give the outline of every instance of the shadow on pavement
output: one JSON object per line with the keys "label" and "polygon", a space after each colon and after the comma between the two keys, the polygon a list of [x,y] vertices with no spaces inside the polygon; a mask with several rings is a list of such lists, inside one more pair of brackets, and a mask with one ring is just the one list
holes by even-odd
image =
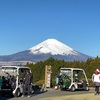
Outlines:
{"label": "shadow on pavement", "polygon": [[7,95],[0,95],[0,100],[7,100],[13,98],[15,96],[10,96],[6,94]]}
{"label": "shadow on pavement", "polygon": [[[13,96],[5,95],[1,96],[0,94],[0,100],[9,100],[16,97]],[[32,96],[38,96],[36,95],[42,94],[48,91],[36,91],[30,96],[34,97]],[[19,98],[18,96],[17,98]],[[21,96],[20,95],[20,97],[21,97]]]}

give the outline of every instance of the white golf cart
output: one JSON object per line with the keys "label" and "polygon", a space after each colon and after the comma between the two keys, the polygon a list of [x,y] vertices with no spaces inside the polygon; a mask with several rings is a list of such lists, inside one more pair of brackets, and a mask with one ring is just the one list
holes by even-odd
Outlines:
{"label": "white golf cart", "polygon": [[[31,71],[31,69],[29,67],[25,67],[25,66],[2,66],[1,71],[0,71],[0,76],[2,77],[2,76],[7,77],[6,73],[9,73],[12,76],[14,77],[14,80],[12,82],[13,83],[13,88],[11,90],[12,90],[12,94],[16,97],[20,96],[23,93],[23,86],[25,85],[23,84],[23,79],[24,79],[26,73],[26,70],[30,70]],[[34,87],[33,83],[31,85],[32,85],[30,88],[31,88],[31,91],[29,91],[33,93],[35,91],[33,89]],[[7,91],[7,89],[5,89],[5,91]],[[3,89],[4,90],[4,89]]]}
{"label": "white golf cart", "polygon": [[68,90],[74,91],[78,89],[90,90],[89,89],[89,84],[87,78],[87,77],[84,70],[79,68],[61,68],[60,71],[59,82],[59,86],[61,90],[65,89],[65,90],[69,89]]}

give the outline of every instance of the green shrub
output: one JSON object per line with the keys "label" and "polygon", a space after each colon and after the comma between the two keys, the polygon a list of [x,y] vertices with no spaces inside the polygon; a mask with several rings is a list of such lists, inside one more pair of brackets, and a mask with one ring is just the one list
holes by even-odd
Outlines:
{"label": "green shrub", "polygon": [[89,85],[89,87],[94,87],[94,85],[92,79],[88,79]]}
{"label": "green shrub", "polygon": [[38,85],[46,83],[45,82],[45,80],[40,80],[36,82],[35,85]]}

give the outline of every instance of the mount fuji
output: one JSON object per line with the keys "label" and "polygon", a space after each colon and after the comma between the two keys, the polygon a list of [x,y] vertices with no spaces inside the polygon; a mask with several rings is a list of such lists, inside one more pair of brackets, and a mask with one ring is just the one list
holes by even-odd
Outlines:
{"label": "mount fuji", "polygon": [[45,41],[29,49],[31,52],[31,53],[36,54],[45,54],[58,55],[70,55],[68,54],[72,55],[76,55],[79,53],[73,50],[73,49],[62,43],[54,39],[49,39]]}
{"label": "mount fuji", "polygon": [[0,57],[0,61],[30,61],[34,62],[43,61],[51,57],[53,57],[55,59],[62,60],[62,59],[66,61],[71,61],[75,60],[80,61],[85,61],[89,58],[91,58],[91,57],[85,54],[79,52],[73,49],[59,41],[55,39],[48,39],[44,41],[37,45],[33,47],[28,49],[29,50],[22,51],[11,55],[1,56]]}

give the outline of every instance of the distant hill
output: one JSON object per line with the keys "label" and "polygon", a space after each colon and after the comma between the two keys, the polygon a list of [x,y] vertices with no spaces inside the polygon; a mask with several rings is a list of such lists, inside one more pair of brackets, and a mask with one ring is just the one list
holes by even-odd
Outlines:
{"label": "distant hill", "polygon": [[89,58],[91,58],[91,57],[85,54],[79,52],[66,45],[55,39],[48,39],[44,41],[37,45],[33,47],[28,49],[29,50],[22,51],[11,55],[1,56],[0,57],[0,61],[7,61],[5,62],[14,61],[29,61],[34,62],[43,61],[51,57],[52,57],[59,60],[60,58],[60,60],[64,59],[66,61],[71,61],[76,60],[81,61],[85,61]]}

